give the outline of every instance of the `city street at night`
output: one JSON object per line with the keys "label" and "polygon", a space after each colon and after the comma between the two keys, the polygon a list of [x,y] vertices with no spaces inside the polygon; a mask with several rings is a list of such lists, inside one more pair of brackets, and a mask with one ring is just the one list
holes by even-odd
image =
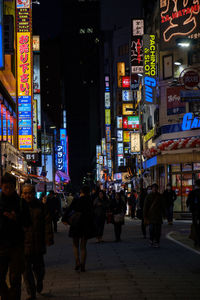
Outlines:
{"label": "city street at night", "polygon": [[[200,271],[200,255],[188,250],[165,238],[168,232],[190,227],[189,222],[177,221],[174,226],[163,225],[163,237],[161,243],[161,247],[157,249],[149,247],[148,240],[143,240],[140,231],[140,222],[127,219],[126,224],[123,228],[122,237],[122,242],[118,243],[113,242],[114,238],[113,225],[106,225],[104,239],[105,243],[97,244],[94,239],[89,241],[88,250],[88,260],[85,273],[81,273],[74,271],[74,264],[71,241],[67,234],[64,225],[60,224],[59,231],[55,236],[55,245],[49,248],[46,257],[46,275],[44,285],[44,290],[41,296],[38,296],[37,300],[47,299],[68,300],[98,300],[102,299],[107,300],[173,300],[200,300],[200,287],[199,283]],[[26,299],[24,292],[22,299]]]}

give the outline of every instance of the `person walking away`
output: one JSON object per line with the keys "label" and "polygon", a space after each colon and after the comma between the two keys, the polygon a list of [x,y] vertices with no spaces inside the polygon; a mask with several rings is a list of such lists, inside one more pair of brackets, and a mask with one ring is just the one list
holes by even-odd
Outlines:
{"label": "person walking away", "polygon": [[199,179],[195,181],[195,186],[194,190],[189,193],[188,197],[186,202],[187,206],[192,214],[192,223],[193,233],[194,245],[199,247],[200,245],[200,179]]}
{"label": "person walking away", "polygon": [[[23,272],[24,262],[24,253],[23,249],[24,241],[24,228],[31,226],[30,214],[26,202],[18,196],[15,190],[16,180],[14,176],[10,174],[6,173],[2,178],[1,185],[2,191],[0,195],[0,292],[1,300],[21,300],[21,277]],[[9,281],[10,289],[6,282],[6,277],[9,270]]]}
{"label": "person walking away", "polygon": [[113,216],[113,220],[115,236],[115,241],[120,243],[121,239],[122,225],[124,225],[124,218],[126,211],[126,203],[122,199],[120,193],[115,193],[115,197],[111,202],[111,206],[110,208],[112,212]]}
{"label": "person walking away", "polygon": [[54,232],[57,233],[57,223],[59,219],[61,208],[60,201],[58,197],[57,198],[53,190],[52,189],[49,193],[49,195],[47,197],[47,204],[48,210],[50,213],[52,219]]}
{"label": "person walking away", "polygon": [[130,215],[132,219],[135,218],[135,214],[137,201],[135,193],[137,191],[133,190],[131,193],[129,198],[128,199],[128,204],[130,207]]}
{"label": "person walking away", "polygon": [[41,293],[43,289],[43,282],[45,274],[44,255],[46,252],[46,245],[50,246],[54,244],[53,239],[53,233],[51,217],[48,211],[45,203],[42,203],[35,198],[35,190],[34,186],[30,184],[25,184],[22,189],[22,195],[23,199],[27,202],[29,209],[31,217],[31,226],[25,230],[24,248],[25,260],[25,268],[23,276],[27,292],[29,296],[26,300],[32,300],[36,299],[36,292]]}
{"label": "person walking away", "polygon": [[168,225],[173,225],[173,213],[174,203],[177,197],[175,191],[172,190],[172,187],[170,183],[168,183],[166,189],[163,194],[164,199],[165,203],[166,211],[166,216],[168,221]]}
{"label": "person walking away", "polygon": [[75,259],[75,269],[76,271],[80,270],[81,272],[85,272],[85,268],[87,253],[87,243],[88,239],[95,237],[94,215],[93,214],[93,204],[90,195],[90,190],[88,186],[83,186],[80,191],[80,198],[75,198],[70,206],[66,211],[62,218],[62,222],[67,225],[68,223],[70,226],[69,235],[73,240],[73,248]]}
{"label": "person walking away", "polygon": [[138,209],[140,216],[139,216],[141,220],[141,228],[144,239],[146,239],[146,226],[147,226],[144,222],[144,216],[143,212],[144,208],[144,203],[148,193],[149,195],[151,192],[151,186],[148,186],[147,189],[144,189],[143,187],[143,183],[140,187],[140,191],[138,197]]}
{"label": "person walking away", "polygon": [[98,196],[94,201],[93,206],[94,204],[94,217],[96,229],[96,238],[98,243],[102,242],[104,240],[102,240],[104,229],[105,222],[106,218],[106,210],[108,202],[105,194],[103,191],[99,191]]}
{"label": "person walking away", "polygon": [[152,186],[152,192],[149,194],[147,196],[144,203],[144,224],[149,224],[150,241],[150,245],[156,248],[159,247],[161,234],[161,227],[163,222],[163,218],[165,210],[165,208],[162,195],[158,192],[158,186],[155,182]]}

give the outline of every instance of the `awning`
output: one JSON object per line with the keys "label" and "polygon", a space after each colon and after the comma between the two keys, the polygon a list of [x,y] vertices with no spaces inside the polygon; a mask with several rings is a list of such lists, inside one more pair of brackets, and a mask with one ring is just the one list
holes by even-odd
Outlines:
{"label": "awning", "polygon": [[69,175],[64,172],[60,171],[56,171],[55,177],[56,176],[60,178],[60,179],[64,179],[64,182],[69,182],[70,180],[70,179]]}

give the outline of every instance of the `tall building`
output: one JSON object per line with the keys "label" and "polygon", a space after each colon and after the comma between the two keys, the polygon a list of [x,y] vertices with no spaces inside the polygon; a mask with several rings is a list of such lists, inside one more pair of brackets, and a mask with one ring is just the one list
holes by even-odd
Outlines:
{"label": "tall building", "polygon": [[100,127],[99,122],[99,105],[100,100],[99,89],[99,65],[100,43],[100,5],[99,1],[63,1],[63,34],[62,32],[63,44],[62,48],[63,52],[62,56],[63,62],[63,74],[65,89],[65,94],[67,114],[67,119],[69,139],[69,160],[70,176],[72,180],[72,184],[78,186],[83,177],[88,173],[92,173],[95,168],[95,147],[99,138]]}

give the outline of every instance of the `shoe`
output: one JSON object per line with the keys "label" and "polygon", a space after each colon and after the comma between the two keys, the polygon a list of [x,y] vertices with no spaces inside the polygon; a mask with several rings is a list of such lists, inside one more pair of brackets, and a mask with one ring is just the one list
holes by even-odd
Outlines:
{"label": "shoe", "polygon": [[43,282],[41,281],[39,282],[37,282],[37,288],[36,288],[38,293],[41,293],[43,289]]}
{"label": "shoe", "polygon": [[80,269],[80,265],[76,265],[74,269],[76,271],[78,271]]}
{"label": "shoe", "polygon": [[85,272],[85,265],[81,264],[80,267],[81,272]]}
{"label": "shoe", "polygon": [[155,242],[153,245],[154,248],[159,248],[159,246],[160,248],[159,243]]}

